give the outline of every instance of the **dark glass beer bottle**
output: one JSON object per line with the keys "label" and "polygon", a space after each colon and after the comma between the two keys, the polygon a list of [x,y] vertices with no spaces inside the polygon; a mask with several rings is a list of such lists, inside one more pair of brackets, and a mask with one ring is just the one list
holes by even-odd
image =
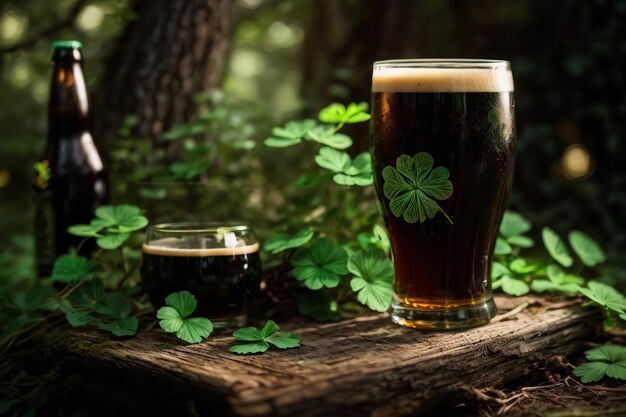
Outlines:
{"label": "dark glass beer bottle", "polygon": [[[35,165],[36,176],[34,181],[37,197],[35,213],[35,231],[37,272],[40,277],[49,276],[56,257],[67,252],[70,247],[77,247],[83,238],[68,234],[67,230],[70,225],[90,222],[97,207],[108,200],[108,187],[105,170],[91,133],[91,119],[86,87],[82,71],[81,43],[77,41],[55,41],[53,45],[53,53],[52,60],[54,64],[48,114],[48,136],[43,155]],[[93,244],[81,246],[80,254],[87,254],[93,248]]]}

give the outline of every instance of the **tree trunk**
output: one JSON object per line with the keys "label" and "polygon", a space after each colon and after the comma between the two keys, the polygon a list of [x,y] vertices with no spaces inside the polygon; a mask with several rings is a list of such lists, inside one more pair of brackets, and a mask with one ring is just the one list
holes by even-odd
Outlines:
{"label": "tree trunk", "polygon": [[500,297],[495,300],[501,313],[527,302],[528,307],[520,312],[497,316],[489,325],[462,332],[422,332],[393,325],[386,314],[365,316],[330,324],[317,324],[297,318],[281,323],[284,330],[293,331],[303,336],[301,348],[249,356],[239,356],[227,351],[235,340],[227,335],[212,336],[202,344],[186,346],[160,331],[143,331],[128,341],[112,341],[97,333],[49,332],[41,342],[47,347],[46,361],[60,359],[75,373],[78,389],[70,395],[83,401],[103,414],[112,415],[124,411],[142,415],[333,416],[397,416],[412,415],[460,403],[464,394],[481,388],[504,385],[531,374],[537,365],[553,357],[581,351],[599,333],[601,316],[597,311],[564,304],[560,306],[537,297],[513,298]]}
{"label": "tree trunk", "polygon": [[134,6],[135,19],[128,24],[108,62],[107,68],[96,98],[98,130],[102,138],[110,139],[121,126],[124,116],[132,114],[138,116],[139,121],[135,133],[140,137],[154,140],[166,129],[176,123],[188,120],[195,112],[193,94],[219,85],[230,35],[232,0],[137,0]]}

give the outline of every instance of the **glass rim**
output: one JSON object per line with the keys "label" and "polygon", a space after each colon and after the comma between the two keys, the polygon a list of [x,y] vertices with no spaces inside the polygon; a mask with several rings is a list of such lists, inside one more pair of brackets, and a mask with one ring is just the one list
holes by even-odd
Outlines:
{"label": "glass rim", "polygon": [[454,58],[418,58],[416,59],[395,59],[375,61],[373,64],[374,67],[380,66],[406,68],[500,68],[498,67],[510,68],[510,61],[506,60],[490,59],[476,59]]}
{"label": "glass rim", "polygon": [[170,222],[153,225],[149,225],[147,228],[147,232],[169,233],[176,234],[213,233],[217,234],[221,231],[218,229],[228,229],[235,232],[242,231],[251,231],[251,226],[244,222],[230,221],[219,222],[217,221],[191,221],[189,222]]}

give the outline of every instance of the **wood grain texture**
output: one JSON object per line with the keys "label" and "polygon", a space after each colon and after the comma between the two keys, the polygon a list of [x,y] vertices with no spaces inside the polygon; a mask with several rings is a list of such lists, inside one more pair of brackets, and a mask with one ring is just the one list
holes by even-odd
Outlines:
{"label": "wood grain texture", "polygon": [[[160,331],[143,331],[129,341],[112,341],[97,333],[80,334],[54,333],[47,334],[48,357],[62,358],[66,363],[73,364],[76,373],[89,371],[90,377],[84,388],[88,391],[90,383],[105,391],[108,383],[120,391],[127,385],[138,415],[168,414],[168,406],[177,407],[177,414],[260,416],[394,416],[413,415],[445,406],[469,387],[499,386],[516,380],[531,372],[534,365],[556,355],[565,355],[584,349],[582,342],[596,336],[602,319],[594,310],[583,310],[576,306],[552,309],[540,298],[495,299],[501,311],[508,311],[526,300],[530,306],[514,316],[495,321],[486,326],[462,332],[423,332],[402,328],[390,322],[386,314],[364,316],[337,323],[319,324],[295,318],[282,326],[283,330],[295,331],[303,336],[302,348],[251,356],[239,356],[227,352],[234,339],[227,335],[218,335],[199,345],[184,345]],[[161,399],[161,403],[150,400],[147,404],[160,404],[157,411],[138,405],[141,394]],[[102,378],[93,378],[95,368]]]}

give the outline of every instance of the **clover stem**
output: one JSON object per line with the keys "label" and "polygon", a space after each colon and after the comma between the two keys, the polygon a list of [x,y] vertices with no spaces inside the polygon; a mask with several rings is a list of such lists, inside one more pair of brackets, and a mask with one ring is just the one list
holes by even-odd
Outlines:
{"label": "clover stem", "polygon": [[119,246],[118,249],[118,253],[119,251],[122,267],[125,277],[128,273],[128,269],[127,267],[126,258],[123,251],[123,246]]}
{"label": "clover stem", "polygon": [[452,225],[454,225],[453,221],[451,219],[448,215],[441,207],[442,206],[438,206],[438,211],[441,212],[450,223]]}
{"label": "clover stem", "polygon": [[84,237],[79,243],[77,247],[76,246],[76,251],[77,255],[79,253],[81,249],[90,237]]}

